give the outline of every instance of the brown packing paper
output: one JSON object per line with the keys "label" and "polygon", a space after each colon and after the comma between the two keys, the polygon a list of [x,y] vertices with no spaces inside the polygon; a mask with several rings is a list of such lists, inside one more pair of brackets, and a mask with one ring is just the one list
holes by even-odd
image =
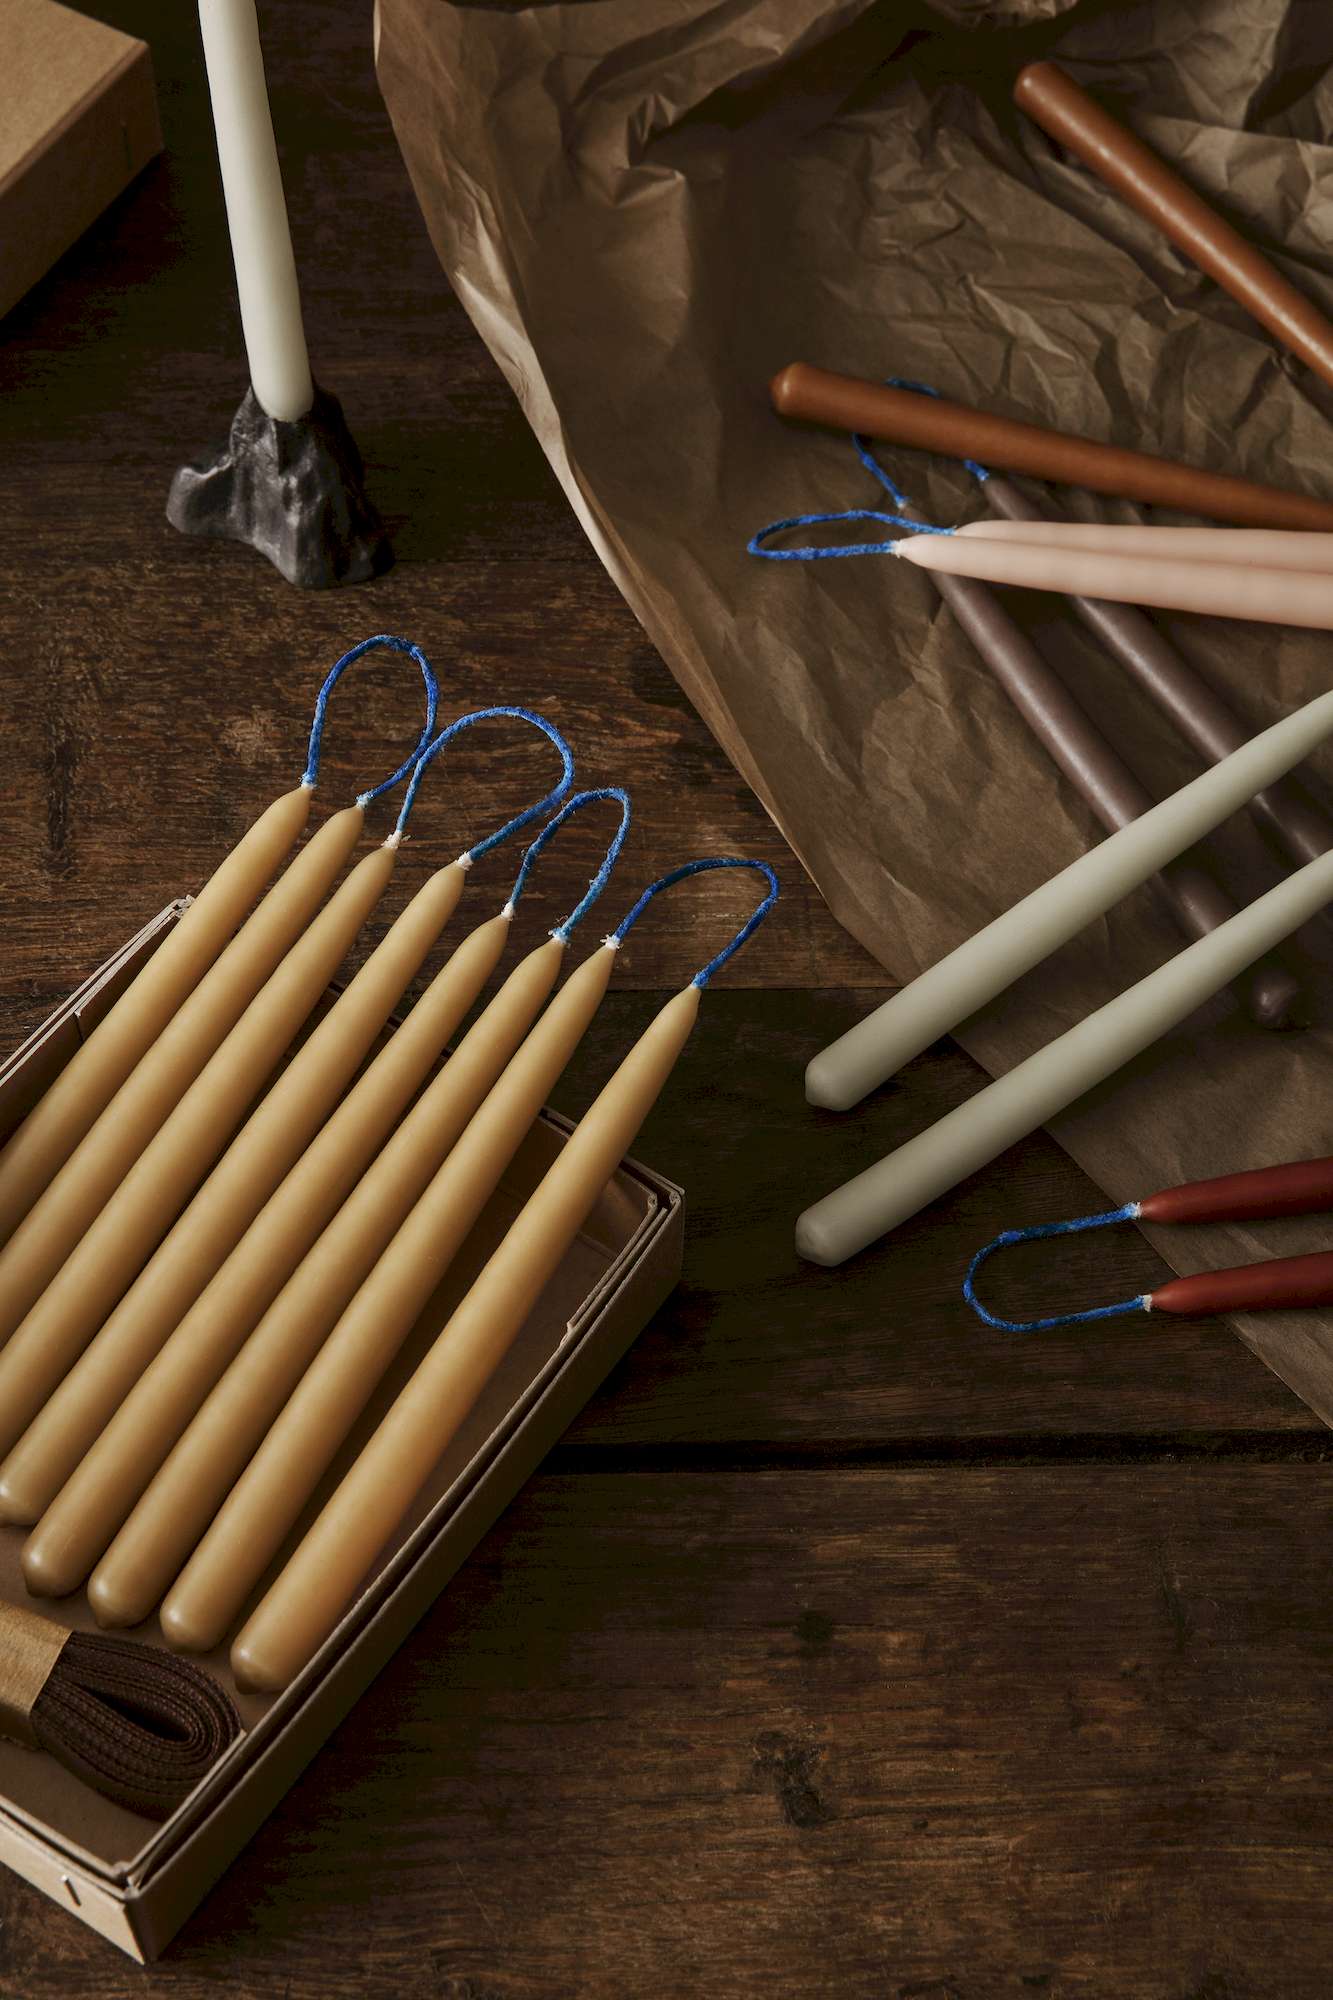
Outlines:
{"label": "brown packing paper", "polygon": [[[783,426],[767,408],[767,380],[794,357],[865,376],[926,378],[963,401],[1250,477],[1333,497],[1333,394],[1281,354],[1240,309],[1014,111],[1008,89],[1023,61],[1054,54],[1247,231],[1324,310],[1333,312],[1333,10],[1266,0],[904,5],[904,0],[742,0],[722,13],[698,0],[500,8],[379,0],[377,58],[381,84],[442,263],[518,395],[593,545],[706,720],[778,821],[843,923],[898,979],[910,978],[1097,838],[1091,818],[1045,759],[924,579],[885,559],[779,566],[746,555],[749,534],[778,515],[881,502],[843,439]],[[1263,1036],[1222,999],[1059,1122],[1056,1136],[1117,1202],[1172,1181],[1329,1150],[1333,1038],[1333,923],[1311,927],[1321,1021],[1302,1039]],[[1176,949],[1168,916],[1147,886],[966,1027],[960,1039],[990,1071],[1004,1071]],[[1333,655],[1321,634],[1164,618],[1181,647],[1255,729],[1328,687]],[[1121,671],[1051,602],[1010,600],[1107,733],[1164,793],[1200,767]],[[1309,1314],[1238,1321],[1240,1334],[1330,1423],[1333,1419],[1333,1318]],[[1327,1229],[1316,1220],[1153,1233],[1177,1271],[1323,1247]],[[982,511],[961,469],[885,450],[917,505],[941,520]],[[1272,884],[1284,864],[1239,820],[1209,843],[1238,897]],[[810,1195],[824,1192],[812,1135]]]}

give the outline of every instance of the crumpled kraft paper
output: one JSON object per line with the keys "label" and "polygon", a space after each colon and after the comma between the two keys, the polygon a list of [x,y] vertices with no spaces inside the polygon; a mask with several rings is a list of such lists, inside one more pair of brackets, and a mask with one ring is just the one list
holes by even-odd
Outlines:
{"label": "crumpled kraft paper", "polygon": [[[379,0],[377,59],[382,89],[442,264],[514,389],[598,553],[699,710],[790,840],[841,921],[899,980],[909,979],[1096,839],[1092,817],[1050,767],[922,576],[886,558],[804,565],[756,561],[744,549],[754,529],[783,514],[880,502],[844,438],[785,427],[768,409],[767,378],[797,357],[863,376],[926,378],[956,398],[1213,467],[1333,495],[1333,396],[1207,280],[1012,110],[1008,87],[1022,61],[1054,53],[1233,217],[1333,314],[1333,9],[1296,0],[1083,0],[936,0],[611,0],[521,8],[415,0]],[[1301,939],[1320,1024],[1302,1037],[1265,1034],[1225,995],[1057,1123],[1056,1136],[1117,1203],[1176,1180],[1333,1150],[1333,917]],[[1006,1069],[1179,948],[1180,939],[1149,884],[964,1028],[959,1039],[992,1073]],[[1329,686],[1333,641],[1325,634],[1184,618],[1166,621],[1181,647],[1256,729]],[[1010,600],[1106,730],[1160,793],[1192,776],[1198,760],[1054,600]],[[1251,1316],[1237,1331],[1325,1420],[1333,1424],[1333,1314]],[[1324,1246],[1333,1223],[1157,1231],[1158,1248],[1181,1271]],[[886,448],[884,458],[919,508],[944,521],[983,511],[961,468]],[[1207,844],[1231,891],[1248,899],[1286,866],[1242,817]]]}

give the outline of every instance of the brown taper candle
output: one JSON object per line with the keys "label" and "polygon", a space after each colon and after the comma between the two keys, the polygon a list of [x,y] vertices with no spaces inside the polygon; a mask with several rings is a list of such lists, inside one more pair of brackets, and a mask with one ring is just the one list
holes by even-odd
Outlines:
{"label": "brown taper candle", "polygon": [[1250,312],[1254,318],[1333,387],[1333,326],[1321,311],[1284,278],[1260,252],[1218,214],[1168,166],[1056,64],[1045,60],[1022,69],[1014,86],[1014,100],[1048,135],[1066,148]]}
{"label": "brown taper candle", "polygon": [[992,466],[1248,526],[1333,530],[1333,503],[1046,428],[952,402],[796,363],[784,368],[769,384],[773,406],[780,414],[960,459],[975,459]]}
{"label": "brown taper candle", "polygon": [[[1229,708],[1142,610],[1130,605],[1072,595],[1065,601],[1175,725],[1184,739],[1211,762],[1217,762],[1242,746],[1248,733]],[[1285,782],[1256,794],[1248,809],[1300,865],[1333,847],[1333,827],[1319,810]],[[1019,522],[1061,517],[1034,504],[1012,481],[992,474],[981,487],[991,511],[1002,519]]]}
{"label": "brown taper candle", "polygon": [[[1107,830],[1116,830],[1148,811],[1155,801],[1030,640],[1013,621],[987,586],[965,577],[936,575],[933,580],[961,627],[1040,743]],[[1157,877],[1187,937],[1202,937],[1236,914],[1236,907],[1203,869],[1190,861],[1175,861]],[[1287,968],[1270,958],[1245,974],[1241,988],[1248,1010],[1263,1026],[1290,1027],[1300,988]]]}

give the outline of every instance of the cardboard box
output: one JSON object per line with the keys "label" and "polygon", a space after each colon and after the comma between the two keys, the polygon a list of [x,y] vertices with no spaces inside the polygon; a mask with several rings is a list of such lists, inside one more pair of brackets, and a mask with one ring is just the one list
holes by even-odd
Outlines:
{"label": "cardboard box", "polygon": [[12,307],[163,147],[147,44],[48,0],[0,0],[0,45],[5,69],[4,115],[0,122],[0,317]]}
{"label": "cardboard box", "polygon": [[[104,1801],[46,1756],[0,1740],[0,1860],[134,1958],[156,1958],[448,1581],[674,1286],[680,1273],[684,1202],[679,1188],[628,1160],[616,1174],[537,1310],[340,1625],[300,1677],[278,1698],[239,1695],[230,1677],[225,1647],[201,1662],[231,1690],[247,1729],[178,1811],[160,1826]],[[186,906],[177,902],[123,947],[0,1068],[0,1142],[13,1130]],[[318,1506],[566,1138],[569,1122],[544,1111],[453,1269],[430,1302],[393,1368],[311,1504]],[[30,1605],[18,1565],[24,1530],[0,1527],[0,1598]],[[81,1630],[97,1629],[81,1594],[41,1608]],[[161,1640],[154,1620],[126,1635],[150,1645]]]}

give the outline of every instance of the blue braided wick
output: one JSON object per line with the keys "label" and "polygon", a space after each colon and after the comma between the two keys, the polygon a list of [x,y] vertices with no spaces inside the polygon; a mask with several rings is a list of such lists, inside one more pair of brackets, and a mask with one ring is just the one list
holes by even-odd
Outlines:
{"label": "blue braided wick", "polygon": [[[774,561],[805,561],[897,553],[896,540],[808,546],[777,550],[764,545],[771,538],[799,527],[830,525],[870,520],[924,534],[953,535],[957,530],[913,518],[906,510],[913,504],[876,458],[866,435],[853,432],[851,441],[858,458],[884,489],[900,511],[895,513],[859,508],[829,513],[808,513],[777,520],[757,532],[747,545],[748,553]],[[938,398],[941,392],[930,384],[893,376],[886,385]],[[974,460],[962,461],[976,479],[984,482],[990,475],[987,468]]]}
{"label": "blue braided wick", "polygon": [[693,976],[691,983],[702,990],[722,967],[746,942],[771,911],[780,893],[777,875],[768,863],[751,858],[729,857],[713,857],[692,860],[669,872],[646,889],[621,923],[605,942],[617,949],[639,917],[657,895],[683,880],[705,872],[723,869],[747,869],[762,873],[769,885],[768,894],[728,944]]}
{"label": "blue braided wick", "polygon": [[551,937],[563,942],[598,900],[610,879],[619,857],[630,826],[631,804],[629,794],[619,786],[583,790],[568,799],[559,811],[540,832],[525,852],[507,906],[511,914],[522,895],[533,865],[562,825],[589,805],[604,801],[616,801],[621,807],[620,821],[599,868],[590,881],[586,892],[567,917],[550,932]]}
{"label": "blue braided wick", "polygon": [[359,795],[356,803],[363,807],[395,786],[410,772],[430,739],[435,726],[438,706],[438,685],[435,673],[425,653],[413,643],[391,634],[378,634],[363,640],[343,655],[329,671],[317,696],[312,722],[306,767],[301,782],[303,786],[313,789],[317,785],[327,710],[332,691],[346,669],[371,649],[382,647],[402,653],[415,660],[422,674],[426,691],[426,722],[422,734],[410,755],[391,776],[374,788]]}
{"label": "blue braided wick", "polygon": [[569,791],[574,777],[574,760],[568,745],[558,728],[537,712],[519,706],[497,706],[469,713],[449,725],[419,755],[395,829],[395,837],[402,837],[426,770],[447,744],[463,731],[483,721],[494,719],[517,719],[535,727],[548,737],[560,754],[563,774],[558,784],[541,799],[521,812],[496,831],[466,851],[469,862],[477,860],[561,802]]}
{"label": "blue braided wick", "polygon": [[1008,1332],[1031,1333],[1151,1310],[1151,1295],[1146,1293],[1103,1306],[1026,1321],[1013,1321],[991,1313],[976,1296],[975,1278],[983,1263],[997,1251],[1027,1241],[1043,1240],[1108,1226],[1138,1218],[1139,1204],[1132,1202],[1112,1211],[1005,1231],[979,1250],[971,1261],[962,1287],[965,1300],[989,1327]]}

